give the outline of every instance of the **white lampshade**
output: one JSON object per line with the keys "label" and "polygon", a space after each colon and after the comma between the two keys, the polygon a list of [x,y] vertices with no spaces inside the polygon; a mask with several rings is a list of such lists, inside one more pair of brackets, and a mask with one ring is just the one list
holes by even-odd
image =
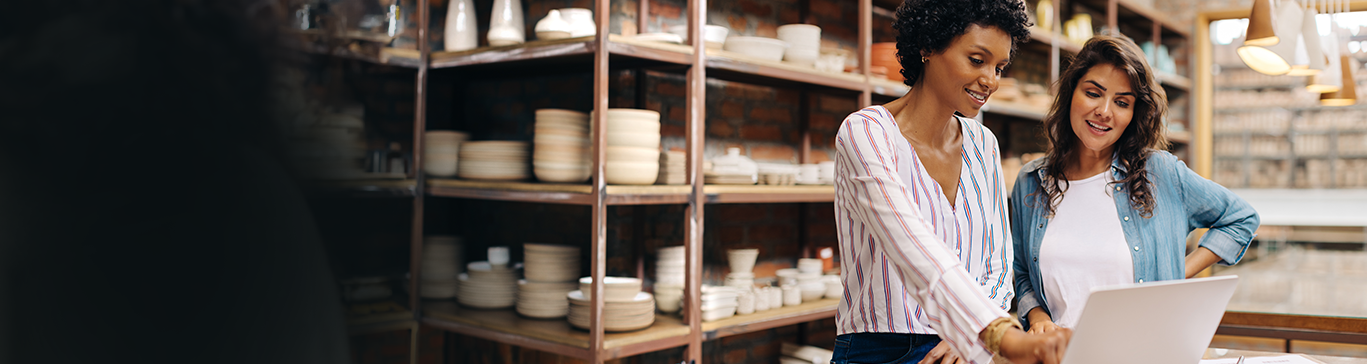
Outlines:
{"label": "white lampshade", "polygon": [[1279,40],[1276,45],[1264,46],[1253,46],[1245,45],[1238,48],[1237,52],[1240,57],[1249,67],[1258,72],[1270,75],[1282,75],[1289,72],[1295,59],[1303,21],[1303,12],[1300,5],[1293,0],[1282,1],[1277,10],[1275,18],[1275,31]]}
{"label": "white lampshade", "polygon": [[1327,63],[1325,69],[1321,72],[1310,77],[1307,87],[1307,91],[1317,93],[1329,93],[1339,91],[1342,86],[1342,82],[1339,47],[1336,35],[1332,34],[1319,36],[1322,46],[1323,55]]}
{"label": "white lampshade", "polygon": [[1310,76],[1325,70],[1326,60],[1323,55],[1321,44],[1319,40],[1316,18],[1318,12],[1312,8],[1307,8],[1304,12],[1301,34],[1301,44],[1298,48],[1296,59],[1287,75],[1298,76]]}

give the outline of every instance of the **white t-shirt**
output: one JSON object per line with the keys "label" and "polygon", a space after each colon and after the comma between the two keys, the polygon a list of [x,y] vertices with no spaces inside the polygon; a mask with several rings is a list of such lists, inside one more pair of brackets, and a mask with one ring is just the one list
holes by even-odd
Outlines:
{"label": "white t-shirt", "polygon": [[1092,288],[1133,283],[1134,277],[1132,258],[1119,220],[1116,203],[1109,187],[1112,181],[1111,170],[1079,181],[1069,181],[1069,185],[1058,205],[1041,242],[1039,264],[1045,297],[1054,322],[1061,327],[1075,328]]}

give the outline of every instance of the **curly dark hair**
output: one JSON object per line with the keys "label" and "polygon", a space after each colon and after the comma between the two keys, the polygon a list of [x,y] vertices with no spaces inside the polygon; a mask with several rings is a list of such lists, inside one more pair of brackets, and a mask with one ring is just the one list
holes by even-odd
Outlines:
{"label": "curly dark hair", "polygon": [[914,86],[924,71],[924,64],[921,60],[923,54],[939,52],[947,48],[953,39],[965,33],[970,24],[999,28],[1012,38],[1011,57],[1015,56],[1017,45],[1029,39],[1029,22],[1024,2],[1019,0],[906,0],[899,6],[892,26],[897,32],[897,54],[902,67],[901,73],[905,79],[904,84]]}
{"label": "curly dark hair", "polygon": [[1057,81],[1058,94],[1044,121],[1044,131],[1051,147],[1044,163],[1043,192],[1046,196],[1045,211],[1050,216],[1069,185],[1064,171],[1074,162],[1079,143],[1070,121],[1071,100],[1081,79],[1094,65],[1106,63],[1123,70],[1129,78],[1136,99],[1132,119],[1115,144],[1116,159],[1128,172],[1125,178],[1114,183],[1124,185],[1129,192],[1130,205],[1146,218],[1152,215],[1154,201],[1145,167],[1147,159],[1156,149],[1166,148],[1168,144],[1161,121],[1168,108],[1166,92],[1157,81],[1140,48],[1128,39],[1104,35],[1099,35],[1090,39]]}

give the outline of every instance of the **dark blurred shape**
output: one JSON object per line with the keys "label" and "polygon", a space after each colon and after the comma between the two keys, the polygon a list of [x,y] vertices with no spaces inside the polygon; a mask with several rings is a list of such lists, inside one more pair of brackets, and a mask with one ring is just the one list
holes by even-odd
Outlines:
{"label": "dark blurred shape", "polygon": [[278,56],[273,27],[287,24],[293,12],[278,1],[166,0],[85,1],[27,1],[7,8],[23,10],[0,22],[0,221],[0,363],[346,363],[346,339],[338,297],[312,217],[281,155],[267,91]]}

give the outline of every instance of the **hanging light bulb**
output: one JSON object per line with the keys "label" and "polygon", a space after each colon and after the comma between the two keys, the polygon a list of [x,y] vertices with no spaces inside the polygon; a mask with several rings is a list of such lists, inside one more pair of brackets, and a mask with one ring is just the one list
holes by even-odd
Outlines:
{"label": "hanging light bulb", "polygon": [[1246,38],[1243,45],[1250,46],[1269,46],[1279,43],[1279,38],[1274,29],[1273,6],[1270,0],[1254,0],[1247,28],[1246,29]]}
{"label": "hanging light bulb", "polygon": [[1289,72],[1292,64],[1295,60],[1303,19],[1303,12],[1298,4],[1293,0],[1287,0],[1282,2],[1277,10],[1275,31],[1279,40],[1276,44],[1268,46],[1254,46],[1246,45],[1239,47],[1236,51],[1240,57],[1249,67],[1258,72],[1270,75],[1282,75]]}
{"label": "hanging light bulb", "polygon": [[1325,64],[1316,19],[1318,13],[1313,5],[1304,10],[1303,20],[1300,35],[1300,44],[1297,49],[1296,60],[1287,75],[1298,76],[1308,76],[1320,73],[1324,70]]}
{"label": "hanging light bulb", "polygon": [[1336,92],[1326,93],[1321,94],[1320,99],[1321,105],[1328,106],[1345,106],[1357,104],[1357,99],[1356,84],[1353,78],[1353,73],[1355,70],[1355,62],[1350,55],[1340,55],[1340,61],[1342,86],[1340,90]]}

